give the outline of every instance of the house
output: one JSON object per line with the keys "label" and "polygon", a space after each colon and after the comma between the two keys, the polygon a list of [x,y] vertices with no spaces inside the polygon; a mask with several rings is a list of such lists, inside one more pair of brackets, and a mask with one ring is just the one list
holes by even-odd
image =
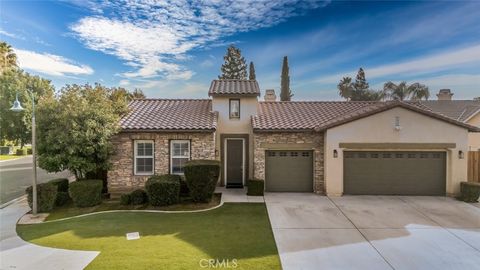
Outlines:
{"label": "house", "polygon": [[208,93],[210,99],[141,99],[132,101],[129,105],[131,112],[120,120],[121,132],[113,138],[115,153],[111,158],[112,166],[108,174],[108,187],[111,193],[116,194],[142,187],[151,174],[182,174],[185,162],[191,159],[216,159],[221,161],[222,167],[219,185],[230,187],[243,187],[248,179],[255,178],[265,180],[265,190],[275,192],[311,192],[330,195],[357,194],[436,195],[455,194],[459,192],[459,183],[467,179],[467,164],[465,153],[468,149],[468,132],[479,132],[480,128],[433,111],[418,103],[396,102],[275,101],[275,93],[271,90],[266,91],[265,101],[259,101],[260,89],[257,81],[243,80],[213,80]]}
{"label": "house", "polygon": [[[437,95],[438,100],[421,101],[421,104],[432,111],[473,126],[480,127],[480,100],[452,100],[453,94],[450,89],[441,89]],[[480,133],[471,132],[468,139],[470,151],[476,151],[480,150]]]}

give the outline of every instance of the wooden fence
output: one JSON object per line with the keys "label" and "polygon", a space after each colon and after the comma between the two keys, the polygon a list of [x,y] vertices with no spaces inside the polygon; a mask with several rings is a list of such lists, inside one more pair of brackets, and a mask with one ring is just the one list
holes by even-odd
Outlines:
{"label": "wooden fence", "polygon": [[480,151],[469,151],[468,154],[468,181],[479,182],[480,182]]}

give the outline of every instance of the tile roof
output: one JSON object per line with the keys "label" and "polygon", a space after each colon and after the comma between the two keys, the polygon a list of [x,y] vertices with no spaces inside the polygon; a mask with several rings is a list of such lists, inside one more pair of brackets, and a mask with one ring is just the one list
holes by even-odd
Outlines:
{"label": "tile roof", "polygon": [[387,110],[398,106],[424,114],[428,116],[466,128],[472,131],[480,131],[480,129],[439,114],[429,110],[420,103],[408,103],[395,101],[389,102],[291,102],[260,102],[258,115],[251,118],[254,131],[321,131]]}
{"label": "tile roof", "polygon": [[475,115],[476,113],[480,112],[480,101],[472,100],[431,100],[429,101],[420,101],[422,105],[427,107],[434,112],[439,113],[456,120],[463,122],[467,121],[471,117]]}
{"label": "tile roof", "polygon": [[220,95],[229,96],[233,95],[256,96],[260,96],[260,89],[257,80],[213,80],[210,87],[209,92],[209,96]]}
{"label": "tile roof", "polygon": [[207,99],[137,99],[129,103],[130,112],[120,120],[120,125],[123,131],[136,130],[156,130],[175,131],[179,130],[213,131],[216,129],[217,121],[217,114],[212,111],[211,100]]}

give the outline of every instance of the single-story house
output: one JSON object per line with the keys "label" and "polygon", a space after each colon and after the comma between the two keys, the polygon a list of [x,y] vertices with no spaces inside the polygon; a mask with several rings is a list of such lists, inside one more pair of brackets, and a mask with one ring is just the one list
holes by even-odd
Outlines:
{"label": "single-story house", "polygon": [[227,187],[243,187],[248,179],[264,179],[266,192],[311,192],[336,196],[346,194],[425,195],[438,195],[455,194],[459,192],[459,183],[467,179],[467,161],[464,154],[469,150],[468,141],[469,132],[479,132],[480,128],[433,111],[418,103],[397,102],[297,101],[286,102],[276,101],[273,90],[266,90],[265,101],[259,101],[260,89],[256,80],[213,80],[209,90],[209,99],[137,99],[128,104],[131,110],[120,122],[121,132],[113,138],[115,153],[111,159],[112,166],[108,174],[108,188],[111,193],[121,193],[142,187],[151,174],[182,174],[185,162],[191,159],[214,159],[222,161],[222,170],[218,184]]}

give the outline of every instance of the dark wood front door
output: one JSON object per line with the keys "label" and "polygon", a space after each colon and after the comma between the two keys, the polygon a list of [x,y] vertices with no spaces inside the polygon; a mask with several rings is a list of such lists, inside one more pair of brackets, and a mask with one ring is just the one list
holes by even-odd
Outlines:
{"label": "dark wood front door", "polygon": [[226,161],[225,159],[226,168],[225,172],[226,184],[227,187],[243,187],[244,169],[244,139],[226,139],[226,155],[225,153]]}

